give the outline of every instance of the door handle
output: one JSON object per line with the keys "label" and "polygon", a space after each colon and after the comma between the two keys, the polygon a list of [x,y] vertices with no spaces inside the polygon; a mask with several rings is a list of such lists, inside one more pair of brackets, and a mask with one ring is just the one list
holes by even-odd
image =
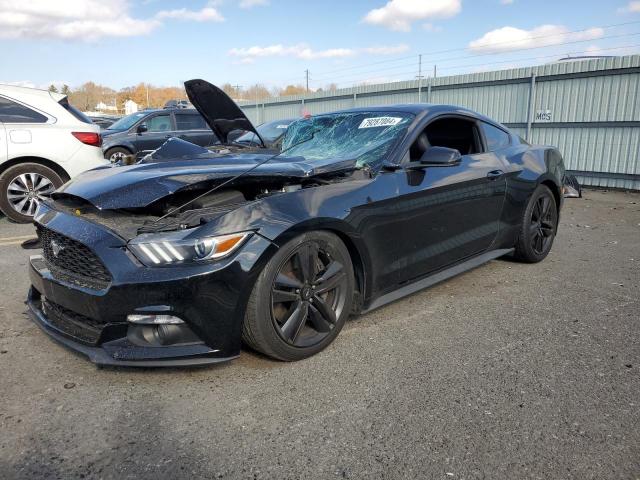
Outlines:
{"label": "door handle", "polygon": [[499,178],[504,175],[504,172],[501,170],[494,170],[487,173],[487,178],[490,180],[495,180]]}

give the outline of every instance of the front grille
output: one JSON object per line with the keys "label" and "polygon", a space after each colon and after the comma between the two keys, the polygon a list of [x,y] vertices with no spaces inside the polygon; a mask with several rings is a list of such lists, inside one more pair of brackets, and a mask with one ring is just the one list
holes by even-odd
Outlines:
{"label": "front grille", "polygon": [[49,323],[64,333],[83,343],[90,345],[95,345],[98,343],[104,324],[100,322],[65,308],[42,297],[42,310],[46,317]]}
{"label": "front grille", "polygon": [[43,253],[47,266],[54,277],[60,280],[80,286],[93,289],[106,289],[111,282],[112,278],[108,270],[92,250],[82,243],[65,236],[38,224],[37,231],[42,243]]}

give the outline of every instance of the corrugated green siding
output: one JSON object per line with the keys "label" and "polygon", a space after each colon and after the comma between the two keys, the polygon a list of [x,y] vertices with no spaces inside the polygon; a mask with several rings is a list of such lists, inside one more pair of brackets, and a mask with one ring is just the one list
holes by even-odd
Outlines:
{"label": "corrugated green siding", "polygon": [[[464,106],[507,124],[512,124],[512,130],[525,138],[528,113],[531,76],[536,76],[532,108],[532,115],[538,110],[551,110],[553,124],[533,123],[529,140],[533,143],[555,145],[562,152],[568,169],[589,172],[598,172],[596,176],[581,177],[582,183],[603,186],[640,189],[639,178],[615,178],[609,174],[640,175],[640,126],[632,123],[620,124],[615,122],[640,122],[640,55],[557,63],[516,69],[476,73],[430,79],[422,82],[422,102]],[[401,103],[414,103],[418,101],[418,81],[414,80],[376,85],[369,85],[299,96],[268,99],[257,107],[249,102],[239,104],[252,121],[257,123],[284,118],[298,117],[306,113],[316,114],[349,108]],[[432,89],[429,96],[427,82],[431,82]],[[596,125],[588,125],[592,122],[601,122]]]}

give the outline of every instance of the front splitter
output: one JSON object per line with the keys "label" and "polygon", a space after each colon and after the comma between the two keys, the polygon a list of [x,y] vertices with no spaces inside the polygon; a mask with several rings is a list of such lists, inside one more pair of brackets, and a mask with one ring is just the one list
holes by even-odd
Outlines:
{"label": "front splitter", "polygon": [[216,351],[204,345],[191,345],[171,347],[156,347],[144,349],[151,358],[130,359],[138,348],[132,346],[128,348],[121,342],[117,341],[105,343],[101,346],[91,346],[82,344],[70,338],[52,324],[48,320],[34,299],[31,290],[26,302],[30,318],[48,335],[60,344],[86,357],[92,362],[98,365],[105,366],[138,367],[180,367],[206,365],[227,362],[239,356],[225,357],[216,356]]}

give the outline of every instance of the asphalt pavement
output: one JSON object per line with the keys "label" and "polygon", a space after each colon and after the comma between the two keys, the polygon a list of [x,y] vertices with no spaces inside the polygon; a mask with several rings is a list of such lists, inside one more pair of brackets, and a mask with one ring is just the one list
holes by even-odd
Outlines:
{"label": "asphalt pavement", "polygon": [[28,253],[18,244],[33,234],[33,226],[0,222],[0,479],[102,478],[107,479],[207,478],[280,479],[320,478],[413,479],[639,479],[640,467],[640,193],[587,191],[584,198],[567,200],[555,246],[546,261],[531,266],[501,259],[366,315],[352,318],[332,345],[316,357],[297,363],[277,363],[245,349],[239,359],[221,366],[169,370],[101,369],[50,340],[25,316]]}

